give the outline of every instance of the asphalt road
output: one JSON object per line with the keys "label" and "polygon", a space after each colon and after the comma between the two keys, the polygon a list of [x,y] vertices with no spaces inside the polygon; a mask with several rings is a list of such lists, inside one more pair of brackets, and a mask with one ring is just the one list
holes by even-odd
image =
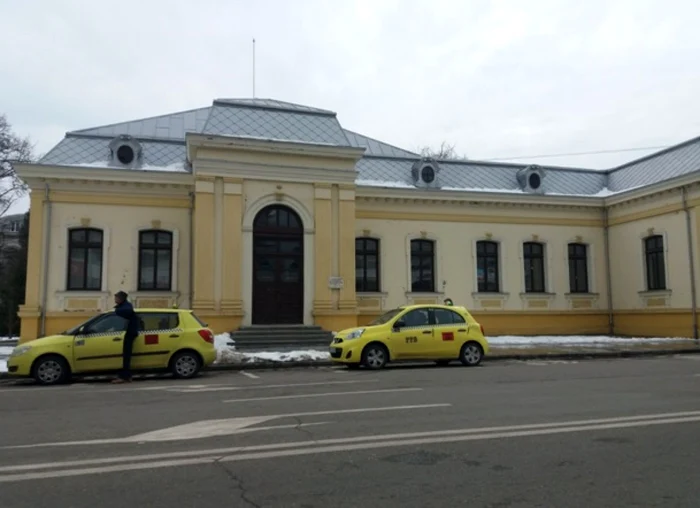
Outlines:
{"label": "asphalt road", "polygon": [[696,480],[700,447],[700,356],[675,357],[571,362],[499,362],[477,368],[449,367],[395,367],[378,373],[329,368],[210,373],[192,382],[153,378],[124,386],[88,381],[52,388],[0,382],[0,508],[25,508],[41,506],[86,508],[165,507],[450,507],[698,507],[700,486]]}

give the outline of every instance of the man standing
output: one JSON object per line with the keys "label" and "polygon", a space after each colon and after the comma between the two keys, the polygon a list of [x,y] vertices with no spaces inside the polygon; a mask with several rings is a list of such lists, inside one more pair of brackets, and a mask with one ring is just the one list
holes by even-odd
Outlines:
{"label": "man standing", "polygon": [[118,378],[114,379],[111,383],[122,383],[131,381],[131,372],[130,368],[133,344],[139,333],[139,325],[138,318],[131,303],[127,300],[129,296],[123,291],[119,291],[115,296],[115,314],[120,317],[124,318],[127,322],[126,332],[124,337],[123,346],[123,367]]}

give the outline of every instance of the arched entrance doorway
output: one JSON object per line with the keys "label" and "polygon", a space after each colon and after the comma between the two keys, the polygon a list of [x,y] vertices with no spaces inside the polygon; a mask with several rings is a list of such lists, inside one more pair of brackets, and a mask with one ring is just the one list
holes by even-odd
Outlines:
{"label": "arched entrance doorway", "polygon": [[303,324],[304,290],[303,263],[304,259],[303,244],[303,224],[298,214],[288,207],[281,205],[271,205],[262,209],[255,217],[253,226],[253,301],[252,324]]}

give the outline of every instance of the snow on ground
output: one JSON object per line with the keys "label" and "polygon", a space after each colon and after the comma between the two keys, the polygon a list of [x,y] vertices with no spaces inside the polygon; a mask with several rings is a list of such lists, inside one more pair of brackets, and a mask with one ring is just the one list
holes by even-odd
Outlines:
{"label": "snow on ground", "polygon": [[0,337],[0,343],[6,341],[13,341],[18,340],[18,337]]}
{"label": "snow on ground", "polygon": [[3,372],[7,372],[7,361],[6,363],[7,358],[10,354],[14,348],[12,347],[0,346],[0,373]]}

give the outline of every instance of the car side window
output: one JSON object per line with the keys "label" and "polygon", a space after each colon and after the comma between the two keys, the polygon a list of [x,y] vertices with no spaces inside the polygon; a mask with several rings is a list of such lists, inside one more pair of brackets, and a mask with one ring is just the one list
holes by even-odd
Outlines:
{"label": "car side window", "polygon": [[94,334],[118,332],[122,332],[126,331],[128,321],[114,314],[108,314],[96,320],[87,327],[87,332],[90,334]]}
{"label": "car side window", "polygon": [[428,309],[414,309],[403,316],[401,319],[405,324],[406,327],[412,327],[429,326],[430,323],[429,318],[429,313]]}
{"label": "car side window", "polygon": [[437,326],[443,325],[456,324],[461,324],[466,322],[464,318],[458,313],[448,309],[436,308],[434,311],[435,321]]}
{"label": "car side window", "polygon": [[179,317],[177,312],[164,312],[160,313],[154,312],[136,312],[139,320],[139,331],[156,332],[160,330],[170,330],[178,328],[179,324]]}

